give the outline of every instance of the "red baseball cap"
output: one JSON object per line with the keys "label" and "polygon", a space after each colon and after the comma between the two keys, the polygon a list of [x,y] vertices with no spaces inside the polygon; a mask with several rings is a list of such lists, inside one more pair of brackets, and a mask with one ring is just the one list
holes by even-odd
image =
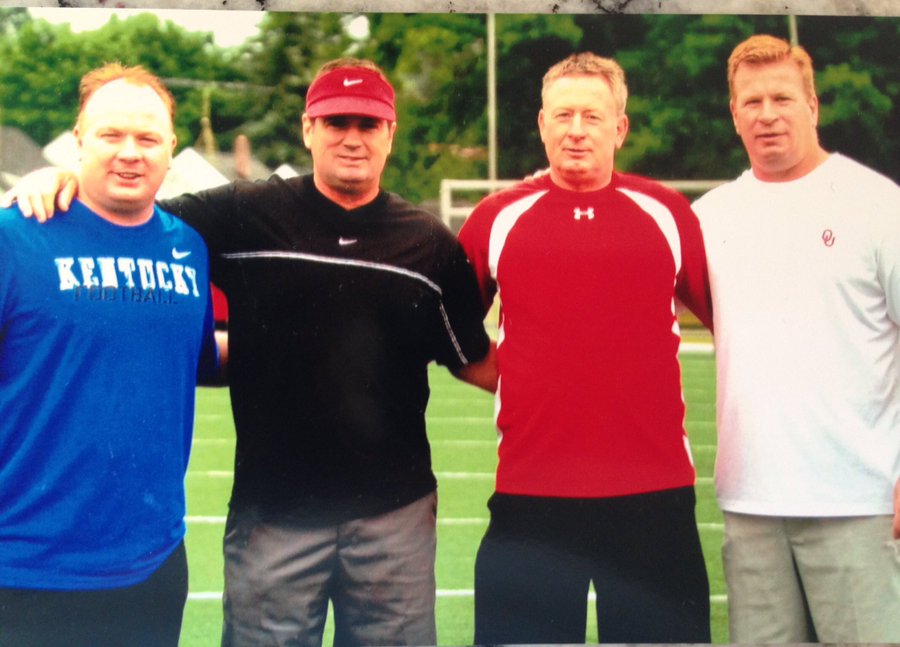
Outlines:
{"label": "red baseball cap", "polygon": [[393,87],[377,71],[358,67],[343,67],[331,71],[317,78],[308,89],[306,97],[306,114],[311,118],[341,115],[354,115],[396,121],[396,113],[394,103],[395,93]]}

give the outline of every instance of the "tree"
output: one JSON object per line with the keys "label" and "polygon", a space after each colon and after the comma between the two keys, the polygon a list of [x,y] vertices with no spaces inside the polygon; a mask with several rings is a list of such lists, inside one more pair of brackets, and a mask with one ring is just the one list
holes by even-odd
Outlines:
{"label": "tree", "polygon": [[546,166],[546,158],[537,127],[537,118],[541,105],[542,79],[548,68],[578,49],[584,37],[584,31],[577,21],[577,16],[540,15],[509,15],[497,17],[497,38],[498,60],[497,80],[498,106],[498,149],[503,152],[498,159],[498,174],[502,177],[522,177]]}
{"label": "tree", "polygon": [[353,41],[347,34],[344,25],[346,18],[338,14],[284,13],[269,12],[261,23],[259,34],[243,48],[239,63],[245,77],[272,89],[263,94],[248,93],[255,101],[246,114],[248,118],[241,128],[253,142],[255,154],[270,165],[292,163],[301,167],[309,167],[309,157],[303,145],[300,118],[303,111],[306,91],[317,69],[328,60],[351,53]]}
{"label": "tree", "polygon": [[[487,169],[486,18],[478,14],[370,14],[368,35],[350,37],[346,24],[357,16],[328,13],[267,13],[257,37],[235,51],[216,48],[209,34],[189,32],[146,13],[123,21],[113,17],[103,29],[80,34],[33,19],[21,9],[0,9],[0,120],[19,126],[42,144],[72,125],[77,107],[77,83],[83,72],[112,58],[143,64],[169,82],[179,106],[176,128],[181,144],[193,143],[199,133],[203,88],[210,96],[213,126],[222,148],[240,131],[251,137],[256,154],[272,166],[288,161],[304,168],[310,161],[301,141],[300,122],[306,90],[318,67],[329,59],[350,54],[373,59],[385,69],[396,88],[399,123],[392,158],[385,172],[385,186],[415,200],[437,197],[440,178],[484,178]],[[503,14],[496,16],[499,164],[500,177],[520,177],[547,164],[536,126],[542,78],[549,66],[575,51],[588,50],[618,59],[629,77],[631,133],[618,159],[618,168],[662,178],[730,178],[748,166],[728,111],[726,60],[735,44],[755,32],[788,37],[786,16],[685,15]],[[896,108],[900,95],[900,68],[896,63],[900,18],[798,17],[800,40],[814,58],[821,101],[820,135],[827,149],[841,151],[900,180],[900,117]]]}
{"label": "tree", "polygon": [[[628,72],[632,98],[628,107],[633,129],[618,161],[621,168],[662,178],[732,178],[749,166],[746,155],[734,130],[728,108],[727,59],[736,43],[755,33],[768,33],[788,39],[788,19],[784,16],[728,16],[653,15],[641,17],[648,29],[629,30],[635,41],[619,43],[614,55]],[[797,19],[800,42],[813,56],[820,99],[820,136],[827,149],[841,151],[898,178],[897,112],[898,88],[896,45],[900,23],[895,19],[801,17]],[[592,32],[585,24],[600,19],[592,16],[581,22],[587,35]],[[608,43],[616,35],[605,34]]]}
{"label": "tree", "polygon": [[[0,60],[5,61],[0,71],[0,85],[4,90],[0,98],[3,122],[20,127],[42,146],[73,126],[78,108],[78,84],[83,73],[104,63],[117,60],[127,65],[143,65],[163,79],[186,79],[212,81],[238,76],[230,59],[220,48],[215,47],[209,34],[189,32],[170,22],[162,23],[152,14],[139,14],[122,21],[115,16],[99,30],[75,34],[65,25],[54,26],[43,20],[20,21],[13,37],[0,40]],[[202,99],[195,87],[170,84],[177,103],[176,133],[182,146],[192,142],[198,133]],[[243,121],[241,101],[233,99],[220,105],[223,120],[229,115],[235,124]]]}
{"label": "tree", "polygon": [[584,16],[579,21],[585,32],[582,48],[615,58],[625,70],[629,88],[628,112],[631,132],[617,157],[617,168],[662,179],[723,177],[723,168],[736,170],[744,157],[730,122],[725,77],[725,62],[734,44],[752,30],[743,17],[726,15],[647,15],[643,16]]}
{"label": "tree", "polygon": [[[468,178],[484,177],[487,169],[487,148],[486,18],[482,15],[462,14],[423,14],[411,15],[384,14],[370,17],[371,34],[360,50],[388,70],[397,86],[400,121],[391,162],[385,174],[386,183],[413,200],[436,196],[440,180],[445,177]],[[520,168],[535,169],[529,161],[538,159],[542,149],[534,146],[539,91],[531,92],[535,77],[533,69],[561,52],[569,50],[582,34],[571,17],[543,15],[503,15],[497,17],[498,81],[498,141],[501,151],[499,170],[501,175],[521,173]]]}
{"label": "tree", "polygon": [[893,18],[861,18],[805,17],[797,20],[801,43],[809,50],[817,69],[817,88],[820,99],[820,139],[827,149],[836,150],[863,162],[900,181],[900,113],[896,108],[900,100],[900,69],[898,65],[897,45],[900,40],[900,20]]}
{"label": "tree", "polygon": [[13,37],[16,31],[32,19],[30,16],[27,9],[23,7],[9,8],[0,7],[0,38],[6,38]]}
{"label": "tree", "polygon": [[4,63],[0,70],[2,117],[5,124],[18,126],[40,145],[46,144],[59,133],[73,126],[78,104],[78,79],[89,68],[83,64],[81,46],[67,27],[53,27],[44,21],[31,20],[23,24],[13,39],[0,42],[0,58]]}
{"label": "tree", "polygon": [[387,71],[397,92],[398,125],[391,160],[385,172],[385,185],[414,201],[437,195],[440,178],[481,176],[485,171],[484,129],[486,92],[484,81],[484,16],[468,14],[419,14],[415,15],[383,14],[370,17],[370,36],[360,49],[362,55],[372,59]]}

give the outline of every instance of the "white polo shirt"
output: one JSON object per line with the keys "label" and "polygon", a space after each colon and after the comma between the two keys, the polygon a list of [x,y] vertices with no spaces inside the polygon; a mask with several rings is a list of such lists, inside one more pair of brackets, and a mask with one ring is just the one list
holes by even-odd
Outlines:
{"label": "white polo shirt", "polygon": [[900,474],[900,188],[890,180],[841,155],[836,154],[802,179],[786,183],[760,182],[749,170],[735,181],[709,192],[693,205],[703,227],[713,298],[717,366],[718,452],[716,466],[717,495],[723,511],[782,516],[849,516],[893,513],[893,487]]}

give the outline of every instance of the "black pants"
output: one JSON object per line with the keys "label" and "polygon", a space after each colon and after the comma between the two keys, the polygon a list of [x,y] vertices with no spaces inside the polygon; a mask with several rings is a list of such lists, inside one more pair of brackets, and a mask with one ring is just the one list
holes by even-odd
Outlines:
{"label": "black pants", "polygon": [[596,591],[599,640],[606,643],[710,643],[709,585],[694,514],[695,498],[693,487],[632,496],[606,499],[561,499],[494,494],[489,503],[491,521],[478,553],[475,568],[475,643],[581,643],[585,642],[588,589],[592,579]]}
{"label": "black pants", "polygon": [[6,647],[177,647],[188,586],[186,554],[183,543],[148,580],[130,587],[106,590],[68,591],[0,589],[0,645]]}

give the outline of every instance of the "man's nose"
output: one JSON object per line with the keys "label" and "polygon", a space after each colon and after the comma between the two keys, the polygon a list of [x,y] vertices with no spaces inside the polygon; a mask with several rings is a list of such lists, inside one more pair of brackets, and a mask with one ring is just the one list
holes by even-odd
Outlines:
{"label": "man's nose", "polygon": [[581,115],[576,113],[572,118],[569,126],[568,135],[577,138],[585,136],[583,119]]}
{"label": "man's nose", "polygon": [[134,137],[128,136],[123,138],[120,146],[117,152],[118,157],[126,159],[136,159],[140,157],[140,153],[135,141]]}
{"label": "man's nose", "polygon": [[362,139],[362,130],[357,126],[349,126],[345,131],[342,143],[349,146],[356,146],[361,145]]}
{"label": "man's nose", "polygon": [[760,119],[767,122],[777,120],[778,114],[775,103],[775,102],[770,99],[763,99],[760,111]]}

